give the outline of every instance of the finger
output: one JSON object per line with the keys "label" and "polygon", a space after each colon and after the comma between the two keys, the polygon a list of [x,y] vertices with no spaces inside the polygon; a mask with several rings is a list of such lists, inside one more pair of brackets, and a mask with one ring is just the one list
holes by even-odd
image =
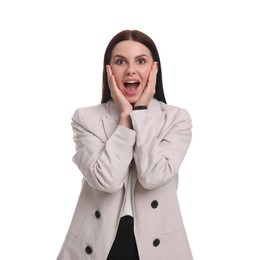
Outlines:
{"label": "finger", "polygon": [[157,74],[158,71],[158,62],[153,62],[155,63],[155,68]]}
{"label": "finger", "polygon": [[109,82],[112,75],[112,73],[110,65],[106,65],[107,78]]}
{"label": "finger", "polygon": [[113,73],[112,75],[112,71],[110,65],[106,65],[107,74],[108,82],[109,86],[112,91],[113,87],[114,89],[116,85],[116,83]]}
{"label": "finger", "polygon": [[153,76],[155,81],[156,81],[156,77],[158,72],[158,62],[154,62],[153,67],[154,67],[153,72]]}
{"label": "finger", "polygon": [[110,75],[111,71],[111,66],[110,65],[106,65],[107,74],[108,72]]}
{"label": "finger", "polygon": [[158,70],[158,62],[153,62],[149,77],[148,87],[153,88],[155,88],[156,82],[156,78]]}
{"label": "finger", "polygon": [[156,77],[158,70],[158,62],[154,62],[152,66],[152,68],[153,76]]}

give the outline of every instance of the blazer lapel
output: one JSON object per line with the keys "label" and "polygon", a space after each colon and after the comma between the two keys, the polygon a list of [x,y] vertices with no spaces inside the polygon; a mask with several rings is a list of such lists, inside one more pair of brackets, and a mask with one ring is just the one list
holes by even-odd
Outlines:
{"label": "blazer lapel", "polygon": [[[119,116],[120,113],[118,108],[113,100],[111,100],[106,103],[106,116],[103,120],[103,125],[104,129],[107,139],[111,136],[117,127],[118,126]],[[165,119],[165,111],[162,111],[159,102],[155,99],[153,98],[150,103],[148,107],[152,112],[155,119],[155,122],[157,134],[159,134],[163,126]]]}
{"label": "blazer lapel", "polygon": [[160,102],[153,98],[150,103],[148,107],[148,110],[152,111],[154,118],[155,129],[157,137],[158,137],[162,129],[165,122],[165,116],[166,112],[161,109],[161,107]]}
{"label": "blazer lapel", "polygon": [[117,127],[118,126],[118,122],[107,118],[104,118],[103,121],[104,130],[106,135],[107,139],[109,139]]}
{"label": "blazer lapel", "polygon": [[118,126],[119,115],[119,111],[118,108],[114,102],[115,101],[111,100],[107,102],[106,107],[106,116],[107,117],[103,118],[103,124],[104,130],[107,138],[108,140]]}

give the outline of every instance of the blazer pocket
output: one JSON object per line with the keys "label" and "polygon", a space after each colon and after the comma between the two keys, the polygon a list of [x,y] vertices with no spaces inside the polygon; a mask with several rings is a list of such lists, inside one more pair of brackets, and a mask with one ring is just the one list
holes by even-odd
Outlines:
{"label": "blazer pocket", "polygon": [[173,260],[177,259],[182,260],[193,260],[189,245],[185,229],[181,229],[181,230],[169,232],[169,233],[162,234],[160,238],[159,239],[159,246],[156,246],[158,250],[156,254],[160,256],[156,259],[162,259]]}
{"label": "blazer pocket", "polygon": [[87,260],[88,253],[92,254],[92,247],[91,247],[85,242],[80,239],[69,231],[66,237],[60,252],[58,256],[57,260]]}

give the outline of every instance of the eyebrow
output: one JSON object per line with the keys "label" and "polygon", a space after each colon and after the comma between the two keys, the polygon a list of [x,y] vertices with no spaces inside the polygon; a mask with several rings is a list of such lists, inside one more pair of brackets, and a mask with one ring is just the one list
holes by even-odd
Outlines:
{"label": "eyebrow", "polygon": [[[148,59],[148,55],[144,54],[139,54],[141,55],[138,55],[134,58],[137,59],[143,57],[147,57]],[[113,57],[111,58],[122,58],[126,59],[126,57],[121,55],[116,55]]]}

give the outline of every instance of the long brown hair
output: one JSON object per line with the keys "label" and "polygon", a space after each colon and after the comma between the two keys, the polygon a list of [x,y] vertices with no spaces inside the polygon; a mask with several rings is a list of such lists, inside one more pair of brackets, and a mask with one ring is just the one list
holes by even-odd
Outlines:
{"label": "long brown hair", "polygon": [[103,66],[103,71],[102,92],[102,96],[101,103],[104,103],[112,99],[108,83],[107,76],[106,65],[109,65],[113,48],[121,41],[130,40],[136,41],[146,46],[151,52],[154,61],[158,61],[158,69],[156,85],[156,91],[154,97],[158,100],[166,103],[166,100],[164,94],[163,88],[162,77],[161,64],[159,54],[155,44],[151,38],[147,35],[137,30],[124,30],[115,35],[111,40],[108,45],[105,52]]}

